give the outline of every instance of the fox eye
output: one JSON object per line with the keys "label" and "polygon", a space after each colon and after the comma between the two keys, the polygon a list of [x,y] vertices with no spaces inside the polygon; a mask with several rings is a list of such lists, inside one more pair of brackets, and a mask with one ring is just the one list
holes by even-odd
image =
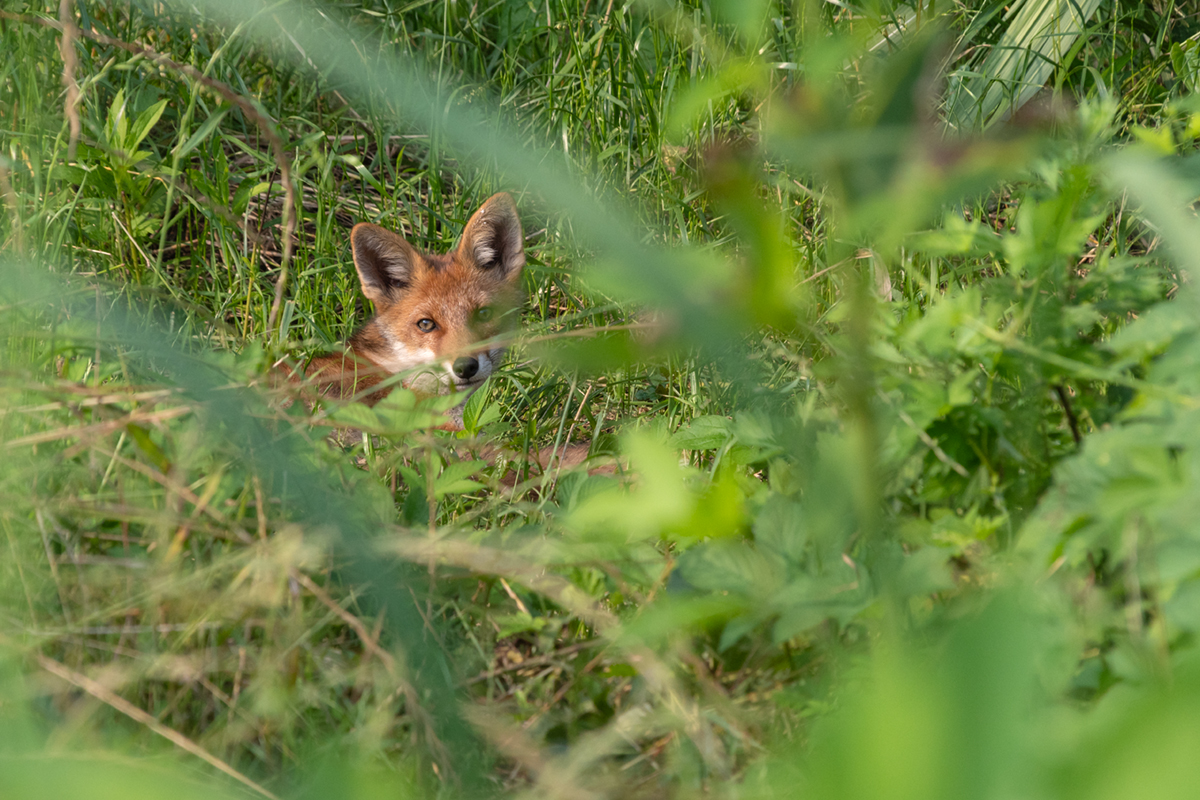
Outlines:
{"label": "fox eye", "polygon": [[417,327],[421,332],[426,333],[433,331],[437,326],[436,322],[428,318],[421,318],[416,324]]}
{"label": "fox eye", "polygon": [[493,308],[485,306],[476,310],[475,315],[476,320],[480,322],[486,322],[492,318],[493,314]]}

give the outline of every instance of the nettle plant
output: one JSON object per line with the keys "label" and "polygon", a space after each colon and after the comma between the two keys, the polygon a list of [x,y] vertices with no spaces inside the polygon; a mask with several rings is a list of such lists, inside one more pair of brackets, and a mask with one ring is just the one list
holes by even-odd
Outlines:
{"label": "nettle plant", "polygon": [[[1121,608],[1132,588],[1119,572],[1137,568],[1137,552],[1099,538],[1101,497],[1112,485],[1084,478],[1084,465],[1113,458],[1106,440],[1131,441],[1139,434],[1117,432],[1144,416],[1142,395],[1180,398],[1180,394],[1150,384],[1166,367],[1146,373],[1149,354],[1167,345],[1163,318],[1182,319],[1188,306],[1165,300],[1180,289],[1177,268],[1150,251],[1153,236],[1133,211],[1110,146],[1114,106],[1101,101],[1082,105],[1052,137],[1020,130],[950,143],[927,137],[913,107],[892,102],[912,91],[923,60],[910,52],[887,61],[858,109],[834,123],[813,109],[839,102],[839,87],[806,86],[799,90],[806,116],[793,118],[782,102],[765,147],[824,178],[836,227],[861,249],[842,266],[842,297],[829,310],[811,296],[795,300],[799,324],[781,337],[800,378],[769,394],[749,392],[731,415],[696,418],[669,441],[700,455],[689,502],[655,504],[676,557],[670,590],[694,599],[694,621],[711,631],[718,652],[743,642],[804,649],[841,630],[851,642],[875,626],[881,604],[928,615],[931,597],[948,598],[993,581],[1015,552],[1043,554],[1040,568],[1089,565]],[[1189,450],[1162,432],[1142,444],[1165,469]],[[751,273],[768,272],[771,247],[739,230]],[[834,130],[858,144],[890,139],[873,159],[827,143]],[[1178,496],[1178,479],[1156,483],[1154,498]],[[607,520],[639,515],[603,499]],[[1047,551],[1047,519],[1057,519],[1062,539]],[[711,189],[730,198],[728,172]],[[1140,332],[1148,326],[1164,339],[1150,344]],[[1129,505],[1117,517],[1127,538]],[[1185,560],[1171,580],[1192,574]],[[1142,361],[1131,358],[1131,342],[1139,342]],[[938,224],[922,230],[921,210]],[[1135,581],[1147,593],[1159,578]],[[1001,177],[1005,188],[978,191]],[[1185,582],[1175,609],[1189,601]],[[1093,633],[1110,648],[1112,633]],[[644,490],[668,497],[665,487]]]}

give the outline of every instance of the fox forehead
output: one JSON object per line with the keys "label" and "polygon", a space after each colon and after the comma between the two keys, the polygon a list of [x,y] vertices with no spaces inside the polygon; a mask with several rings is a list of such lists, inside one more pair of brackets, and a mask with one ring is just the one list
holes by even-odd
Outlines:
{"label": "fox forehead", "polygon": [[421,255],[408,288],[388,307],[380,309],[379,320],[394,333],[405,334],[404,339],[416,333],[415,321],[425,318],[433,319],[441,333],[467,333],[473,313],[481,307],[499,304],[506,305],[515,303],[515,291],[503,278],[483,272],[464,264],[452,254],[442,255]]}

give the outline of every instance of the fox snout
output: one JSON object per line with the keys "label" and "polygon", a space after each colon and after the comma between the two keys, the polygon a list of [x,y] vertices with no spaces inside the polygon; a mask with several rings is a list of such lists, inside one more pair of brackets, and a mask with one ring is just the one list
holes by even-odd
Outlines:
{"label": "fox snout", "polygon": [[478,373],[479,369],[479,362],[477,358],[473,357],[460,357],[453,362],[452,371],[457,378],[464,381],[468,381]]}

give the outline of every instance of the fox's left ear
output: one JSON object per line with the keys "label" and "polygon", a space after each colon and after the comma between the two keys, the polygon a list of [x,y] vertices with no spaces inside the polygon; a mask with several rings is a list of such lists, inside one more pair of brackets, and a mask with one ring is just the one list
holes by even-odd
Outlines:
{"label": "fox's left ear", "polygon": [[508,193],[498,193],[489,198],[471,218],[464,229],[458,248],[459,257],[470,261],[478,268],[485,271],[497,270],[506,281],[514,282],[519,279],[525,260],[523,232],[514,202]]}

